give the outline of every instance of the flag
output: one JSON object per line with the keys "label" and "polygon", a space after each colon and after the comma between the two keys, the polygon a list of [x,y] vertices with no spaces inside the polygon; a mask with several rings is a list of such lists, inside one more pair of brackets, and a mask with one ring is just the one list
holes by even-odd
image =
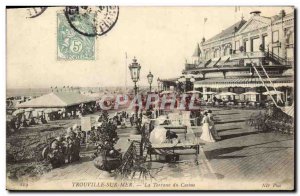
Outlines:
{"label": "flag", "polygon": [[207,21],[207,18],[204,18],[204,23],[208,22]]}

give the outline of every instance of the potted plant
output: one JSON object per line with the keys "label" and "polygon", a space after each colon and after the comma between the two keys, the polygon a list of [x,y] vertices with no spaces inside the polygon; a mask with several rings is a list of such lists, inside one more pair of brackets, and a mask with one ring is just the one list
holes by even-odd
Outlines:
{"label": "potted plant", "polygon": [[259,49],[261,52],[264,52],[264,48],[263,44],[260,44]]}
{"label": "potted plant", "polygon": [[244,47],[242,46],[241,45],[239,49],[241,53],[244,52]]}

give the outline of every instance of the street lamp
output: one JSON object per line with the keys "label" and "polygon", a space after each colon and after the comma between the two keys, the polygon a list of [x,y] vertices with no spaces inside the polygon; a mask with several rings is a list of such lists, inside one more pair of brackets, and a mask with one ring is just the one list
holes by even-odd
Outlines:
{"label": "street lamp", "polygon": [[193,90],[194,90],[194,86],[195,78],[192,77],[190,80],[190,82],[191,82],[193,86]]}
{"label": "street lamp", "polygon": [[134,57],[133,61],[129,66],[130,71],[131,75],[131,78],[134,83],[135,96],[137,93],[137,88],[136,83],[138,82],[140,73],[141,66],[140,65],[137,61],[138,60]]}
{"label": "street lamp", "polygon": [[[131,75],[131,78],[134,83],[134,85],[135,97],[137,94],[137,86],[136,84],[139,80],[140,71],[141,67],[139,63],[138,63],[136,58],[134,57],[133,61],[129,66],[130,71]],[[135,111],[136,117],[137,120],[138,118],[138,109],[137,107]]]}
{"label": "street lamp", "polygon": [[153,75],[150,71],[149,74],[147,76],[148,82],[150,86],[150,93],[151,91],[151,85],[153,81]]}

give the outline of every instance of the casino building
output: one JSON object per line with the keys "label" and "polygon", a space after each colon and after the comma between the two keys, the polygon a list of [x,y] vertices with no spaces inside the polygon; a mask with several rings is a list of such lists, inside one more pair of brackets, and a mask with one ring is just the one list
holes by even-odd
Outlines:
{"label": "casino building", "polygon": [[[159,84],[161,90],[167,90],[171,87],[179,91],[199,90],[203,95],[204,99],[208,99],[210,93],[230,92],[236,94],[235,99],[255,101],[259,102],[269,98],[265,95],[267,90],[265,86],[271,91],[276,88],[274,95],[277,101],[279,97],[282,103],[287,105],[293,102],[294,92],[294,46],[295,42],[294,33],[294,13],[287,13],[283,10],[275,16],[269,17],[262,16],[259,11],[251,12],[252,16],[248,21],[243,19],[217,34],[208,40],[202,39],[201,43],[198,43],[190,61],[185,63],[185,67],[180,77],[171,79],[161,79]],[[251,63],[255,65],[254,69]]]}

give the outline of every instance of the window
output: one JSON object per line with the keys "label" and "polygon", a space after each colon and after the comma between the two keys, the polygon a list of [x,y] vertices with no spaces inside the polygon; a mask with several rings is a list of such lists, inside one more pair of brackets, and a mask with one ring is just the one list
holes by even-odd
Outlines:
{"label": "window", "polygon": [[267,37],[269,36],[266,35],[261,38],[263,38],[262,43],[263,41],[263,49],[266,50],[268,49]]}
{"label": "window", "polygon": [[251,51],[250,42],[251,41],[245,40],[244,43],[244,51],[246,52],[250,52]]}
{"label": "window", "polygon": [[231,54],[230,53],[230,46],[225,46],[224,51],[224,56]]}
{"label": "window", "polygon": [[277,56],[279,56],[279,47],[274,47],[273,50],[273,54]]}
{"label": "window", "polygon": [[294,44],[294,33],[290,33],[289,35],[288,33],[287,44]]}
{"label": "window", "polygon": [[294,48],[287,48],[286,51],[286,55],[288,60],[293,60],[294,58]]}
{"label": "window", "polygon": [[279,31],[275,31],[272,33],[273,37],[272,35],[273,40],[272,38],[273,43],[279,42]]}
{"label": "window", "polygon": [[240,43],[239,41],[235,41],[235,49],[237,53],[238,51],[239,53]]}
{"label": "window", "polygon": [[252,39],[252,45],[251,49],[253,49],[250,51],[254,52],[259,51],[260,43],[260,39],[258,38],[254,38],[256,39]]}

